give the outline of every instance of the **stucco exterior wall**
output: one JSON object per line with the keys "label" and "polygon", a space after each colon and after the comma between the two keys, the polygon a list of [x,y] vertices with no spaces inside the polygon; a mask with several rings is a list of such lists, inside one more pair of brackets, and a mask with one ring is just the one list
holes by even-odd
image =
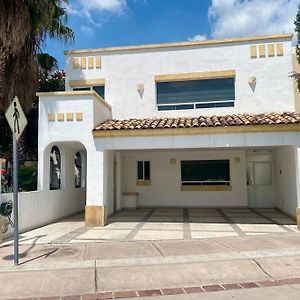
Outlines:
{"label": "stucco exterior wall", "polygon": [[[247,189],[246,180],[245,151],[241,150],[209,151],[197,150],[191,151],[145,151],[139,152],[133,151],[122,154],[124,161],[123,192],[138,192],[138,206],[195,206],[247,206]],[[230,159],[230,172],[232,191],[180,191],[181,175],[181,160],[194,160],[224,159]],[[137,174],[137,160],[150,160],[151,167],[151,186],[136,186]],[[176,160],[175,164],[170,163],[171,158]],[[239,158],[241,162],[234,162],[234,158]]]}
{"label": "stucco exterior wall", "polygon": [[[146,49],[127,51],[92,53],[101,56],[101,69],[73,69],[73,58],[85,56],[89,54],[67,54],[66,59],[66,71],[67,75],[66,84],[66,89],[71,89],[68,85],[69,80],[105,78],[105,98],[113,107],[112,114],[113,118],[121,119],[128,118],[139,118],[161,116],[193,116],[201,114],[207,115],[218,114],[282,111],[295,111],[295,105],[293,87],[293,79],[289,77],[289,72],[293,71],[292,61],[291,40],[271,40],[230,44],[185,47],[161,49]],[[222,108],[208,108],[192,110],[168,111],[156,111],[156,94],[155,75],[186,73],[191,72],[220,71],[221,70],[236,70],[236,101],[234,107]],[[250,58],[250,45],[277,43],[283,43],[283,56],[266,57]],[[251,75],[256,77],[257,83],[253,92],[247,81]],[[142,98],[137,91],[137,84],[144,84],[144,93]]]}
{"label": "stucco exterior wall", "polygon": [[[61,190],[37,192],[25,192],[19,193],[19,231],[20,233],[37,228],[55,221],[65,216],[78,212],[83,211],[85,204],[85,188],[79,188],[71,190]],[[12,200],[13,196],[12,194],[1,194],[1,202]],[[9,230],[5,233],[4,238],[7,238],[13,235],[13,229],[9,226]]]}
{"label": "stucco exterior wall", "polygon": [[[294,91],[295,105],[296,111],[300,112],[300,94],[298,89],[298,85],[296,81],[294,79],[293,81]],[[297,60],[297,58],[295,48],[292,48],[292,53],[293,71],[300,73],[300,66]]]}
{"label": "stucco exterior wall", "polygon": [[[38,188],[39,191],[45,191],[49,190],[49,154],[53,145],[58,146],[62,154],[63,173],[67,170],[71,170],[69,175],[63,174],[62,183],[62,188],[68,188],[68,185],[64,183],[64,180],[70,180],[70,186],[74,186],[74,166],[73,168],[75,151],[80,151],[85,154],[84,159],[84,166],[86,173],[86,181],[87,194],[86,199],[89,204],[98,204],[99,199],[103,199],[103,189],[99,187],[99,180],[103,179],[103,167],[101,158],[102,153],[97,153],[94,140],[92,135],[92,131],[96,124],[111,118],[111,110],[93,95],[83,93],[71,95],[66,94],[56,95],[44,95],[40,96],[39,114],[39,125]],[[67,121],[66,117],[67,113],[74,113],[74,121]],[[48,121],[48,113],[55,113],[55,121]],[[62,112],[65,117],[63,121],[57,121],[57,115]],[[76,121],[76,113],[82,113],[82,120]]]}
{"label": "stucco exterior wall", "polygon": [[296,156],[296,148],[293,146],[286,146],[284,147],[278,147],[274,152],[274,171],[276,183],[275,202],[276,206],[283,211],[293,216],[297,215],[296,214],[296,207],[299,207],[300,204],[299,197],[297,194],[297,189],[299,189],[299,175],[297,175],[298,171]]}

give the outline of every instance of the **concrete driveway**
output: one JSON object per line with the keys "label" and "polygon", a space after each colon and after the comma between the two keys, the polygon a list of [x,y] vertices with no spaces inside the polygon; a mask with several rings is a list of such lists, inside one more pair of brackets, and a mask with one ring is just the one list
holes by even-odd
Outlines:
{"label": "concrete driveway", "polygon": [[174,299],[247,299],[251,297],[257,299],[300,299],[300,236],[296,228],[295,221],[275,210],[227,209],[146,209],[135,211],[124,211],[109,219],[109,225],[103,228],[86,228],[81,214],[21,235],[20,258],[21,265],[16,268],[12,266],[13,258],[13,247],[8,245],[0,248],[0,282],[5,282],[5,289],[0,290],[0,299],[43,297],[60,297],[64,300],[77,299],[90,300],[134,297],[147,300],[149,295]]}
{"label": "concrete driveway", "polygon": [[298,232],[295,220],[275,209],[228,208],[212,209],[214,208],[145,208],[136,210],[125,210],[120,212],[109,218],[107,226],[94,228],[85,227],[83,213],[46,226],[21,234],[21,244],[37,244],[50,243],[54,244],[77,243],[82,243],[106,241],[148,241],[171,240],[188,240],[207,239],[223,237],[231,237],[258,236],[272,234]]}

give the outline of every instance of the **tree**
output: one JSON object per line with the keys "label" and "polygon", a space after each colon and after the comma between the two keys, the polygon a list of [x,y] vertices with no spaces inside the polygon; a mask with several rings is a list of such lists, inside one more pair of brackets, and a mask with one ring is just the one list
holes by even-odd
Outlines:
{"label": "tree", "polygon": [[[300,64],[300,5],[299,3],[298,10],[295,21],[294,22],[295,27],[295,31],[297,35],[296,53],[298,63]],[[292,77],[297,81],[298,85],[298,89],[300,92],[300,73],[294,72],[292,72],[291,74],[291,78]]]}
{"label": "tree", "polygon": [[0,103],[0,109],[5,110],[11,99],[17,94],[25,110],[29,110],[34,99],[37,90],[38,78],[37,54],[45,42],[46,37],[55,38],[65,41],[69,41],[74,39],[74,32],[67,25],[67,15],[64,7],[68,2],[68,0],[0,0]]}
{"label": "tree", "polygon": [[38,53],[37,56],[39,71],[39,73],[46,74],[48,74],[58,70],[58,63],[56,59],[52,56],[47,53]]}

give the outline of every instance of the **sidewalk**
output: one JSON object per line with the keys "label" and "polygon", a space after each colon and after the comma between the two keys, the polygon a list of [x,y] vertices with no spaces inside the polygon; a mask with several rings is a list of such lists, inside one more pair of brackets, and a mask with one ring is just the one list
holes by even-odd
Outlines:
{"label": "sidewalk", "polygon": [[[76,299],[107,299],[125,297],[144,297],[153,293],[157,296],[175,292],[181,299],[197,299],[191,294],[198,293],[209,296],[216,290],[223,291],[227,289],[235,293],[247,293],[248,289],[253,288],[259,293],[264,293],[267,285],[284,292],[289,291],[293,298],[295,293],[300,297],[300,291],[294,288],[300,284],[300,238],[298,234],[282,234],[253,237],[234,237],[187,241],[178,241],[110,242],[78,244],[41,244],[24,245],[20,246],[21,266],[13,267],[12,245],[0,248],[0,281],[6,287],[0,291],[0,299],[40,297],[60,297],[76,295]],[[230,293],[227,291],[218,293]]]}

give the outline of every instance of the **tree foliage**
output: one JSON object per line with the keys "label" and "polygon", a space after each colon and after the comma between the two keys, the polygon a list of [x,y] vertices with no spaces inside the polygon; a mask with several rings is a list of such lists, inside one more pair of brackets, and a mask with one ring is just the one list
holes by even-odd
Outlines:
{"label": "tree foliage", "polygon": [[16,95],[19,97],[21,103],[25,110],[29,110],[37,92],[38,74],[37,55],[44,44],[47,36],[64,41],[69,41],[74,39],[74,32],[67,25],[67,14],[64,6],[69,1],[65,0],[0,0],[0,100],[0,109],[5,110],[11,99]]}
{"label": "tree foliage", "polygon": [[297,35],[297,36],[296,53],[298,62],[300,65],[300,3],[298,9],[298,10],[295,21],[294,22],[295,27],[295,31]]}
{"label": "tree foliage", "polygon": [[45,92],[60,91],[64,91],[65,89],[65,72],[63,71],[57,71],[50,74],[46,73],[41,73],[39,77],[38,88],[39,92]]}
{"label": "tree foliage", "polygon": [[[298,63],[300,64],[300,5],[299,3],[298,10],[295,21],[294,22],[296,35],[297,35],[296,53]],[[292,72],[291,73],[291,77],[293,77],[296,81],[298,85],[298,89],[300,92],[300,74],[294,71]]]}
{"label": "tree foliage", "polygon": [[56,59],[52,56],[47,53],[38,53],[37,56],[39,71],[39,73],[46,74],[48,74],[58,70],[58,63]]}

